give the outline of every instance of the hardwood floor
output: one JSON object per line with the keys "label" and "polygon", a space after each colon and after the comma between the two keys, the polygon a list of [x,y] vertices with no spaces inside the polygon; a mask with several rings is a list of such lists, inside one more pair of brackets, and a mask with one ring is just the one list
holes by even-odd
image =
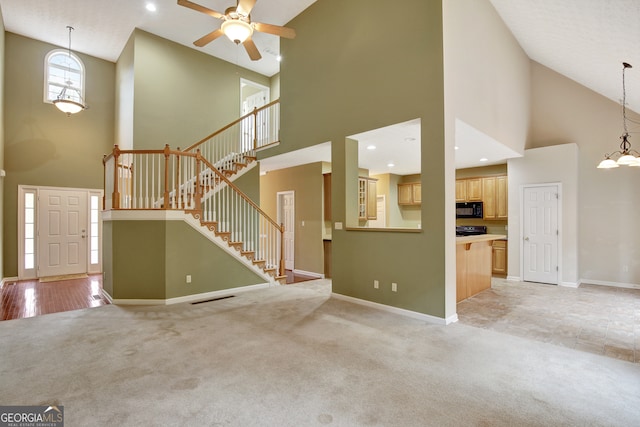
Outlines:
{"label": "hardwood floor", "polygon": [[91,275],[86,278],[41,283],[37,280],[10,282],[5,284],[0,292],[0,320],[7,320],[31,317],[46,314],[95,307],[110,304],[102,295],[102,275]]}
{"label": "hardwood floor", "polygon": [[[86,278],[75,279],[41,283],[37,280],[12,282],[6,283],[0,292],[0,320],[7,320],[32,317],[45,314],[81,309],[102,306],[110,303],[102,296],[102,275],[92,275]],[[287,284],[296,283],[316,279],[315,277],[297,274],[287,269]]]}

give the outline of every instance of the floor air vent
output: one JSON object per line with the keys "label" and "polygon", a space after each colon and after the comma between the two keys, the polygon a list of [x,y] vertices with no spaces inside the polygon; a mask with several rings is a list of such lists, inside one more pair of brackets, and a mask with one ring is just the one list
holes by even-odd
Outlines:
{"label": "floor air vent", "polygon": [[227,296],[206,300],[194,302],[190,303],[193,305],[211,302],[221,300],[235,297],[235,295],[231,295]]}

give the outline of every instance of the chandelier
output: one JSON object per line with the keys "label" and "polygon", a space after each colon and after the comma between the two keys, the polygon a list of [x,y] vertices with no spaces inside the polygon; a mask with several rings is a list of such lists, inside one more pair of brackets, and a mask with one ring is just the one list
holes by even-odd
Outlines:
{"label": "chandelier", "polygon": [[[67,116],[77,113],[87,108],[83,101],[80,91],[72,86],[72,80],[65,80],[66,84],[53,102],[54,105],[61,111],[67,114]],[[74,28],[70,26],[67,26],[69,33],[69,42],[68,53],[69,61],[71,61],[71,32]]]}
{"label": "chandelier", "polygon": [[[625,70],[632,67],[629,63],[623,62],[622,80],[623,94],[622,102],[623,120],[623,127],[624,131],[621,137],[622,141],[620,145],[620,150],[614,152],[609,154],[605,154],[605,159],[600,162],[597,168],[607,169],[616,168],[622,165],[636,167],[640,167],[640,153],[631,149],[631,145],[629,141],[629,134],[627,126],[626,105]],[[612,159],[611,156],[619,156],[616,160]]]}

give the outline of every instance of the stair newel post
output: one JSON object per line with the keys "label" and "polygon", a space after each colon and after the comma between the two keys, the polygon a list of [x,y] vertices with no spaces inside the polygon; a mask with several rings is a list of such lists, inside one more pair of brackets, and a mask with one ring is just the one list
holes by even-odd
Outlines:
{"label": "stair newel post", "polygon": [[119,178],[119,161],[120,151],[118,145],[116,144],[113,149],[114,165],[114,187],[112,195],[112,209],[120,209],[120,198],[118,176]]}
{"label": "stair newel post", "polygon": [[255,152],[257,149],[257,122],[257,107],[254,107],[253,114],[253,151]]}
{"label": "stair newel post", "polygon": [[279,271],[279,276],[284,276],[285,274],[284,252],[284,232],[285,228],[283,223],[281,223],[280,226],[280,250]]}
{"label": "stair newel post", "polygon": [[195,194],[195,210],[201,211],[202,207],[201,203],[202,201],[202,184],[200,175],[201,173],[201,162],[202,158],[201,153],[199,147],[196,151],[196,164],[195,179],[196,183]]}
{"label": "stair newel post", "polygon": [[167,143],[164,148],[164,169],[165,167],[164,174],[164,188],[163,201],[164,199],[163,205],[164,209],[170,209],[169,185],[169,168],[170,148]]}

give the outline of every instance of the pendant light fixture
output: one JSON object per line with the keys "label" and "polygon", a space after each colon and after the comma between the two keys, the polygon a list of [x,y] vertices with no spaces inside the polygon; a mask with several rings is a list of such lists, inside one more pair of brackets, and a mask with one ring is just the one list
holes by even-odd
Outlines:
{"label": "pendant light fixture", "polygon": [[[631,145],[629,141],[629,134],[627,126],[626,105],[625,70],[632,67],[629,63],[623,62],[622,82],[623,92],[622,104],[623,116],[623,126],[624,132],[621,137],[622,141],[620,145],[620,150],[609,154],[605,154],[605,159],[600,162],[597,168],[607,169],[616,168],[622,165],[636,167],[640,167],[640,153],[631,149]],[[617,160],[610,158],[617,155],[619,156]]]}
{"label": "pendant light fixture", "polygon": [[[83,101],[80,90],[72,86],[72,81],[67,79],[66,72],[65,70],[65,82],[66,84],[58,95],[56,99],[51,102],[61,111],[67,114],[67,116],[77,113],[87,108]],[[75,29],[70,26],[65,27],[69,30],[69,43],[68,52],[69,62],[71,62],[71,31]]]}

